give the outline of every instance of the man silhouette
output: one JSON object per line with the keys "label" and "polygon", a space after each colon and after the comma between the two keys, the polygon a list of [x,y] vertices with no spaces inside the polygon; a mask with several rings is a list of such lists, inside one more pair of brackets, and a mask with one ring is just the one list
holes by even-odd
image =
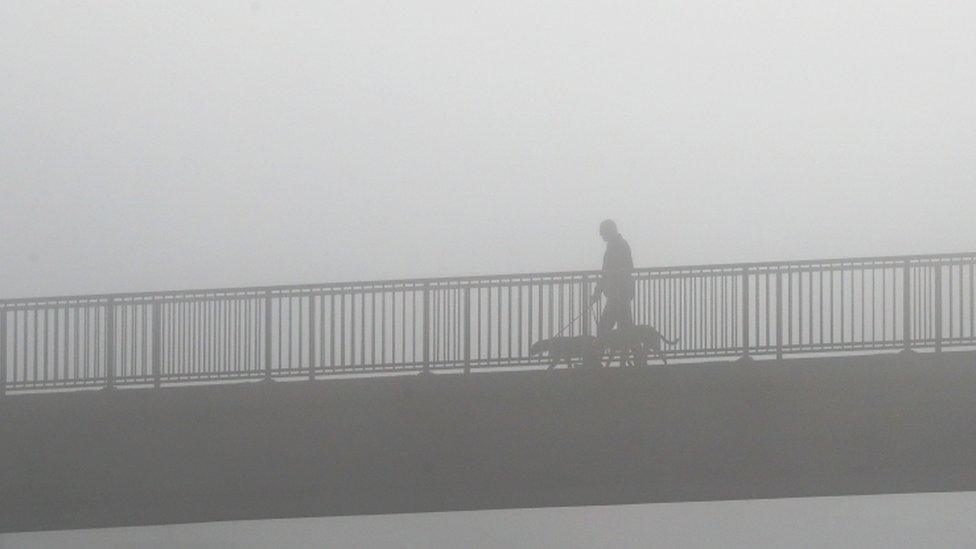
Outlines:
{"label": "man silhouette", "polygon": [[601,277],[591,297],[591,303],[597,303],[602,296],[606,296],[606,304],[598,323],[597,336],[602,337],[614,327],[623,328],[632,326],[631,303],[634,296],[634,284],[631,276],[633,265],[630,247],[620,234],[613,220],[607,219],[600,223],[599,232],[606,244]]}

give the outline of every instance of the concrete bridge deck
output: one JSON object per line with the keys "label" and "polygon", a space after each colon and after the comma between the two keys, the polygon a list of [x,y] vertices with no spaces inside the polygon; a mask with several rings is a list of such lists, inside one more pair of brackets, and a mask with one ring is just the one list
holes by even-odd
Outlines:
{"label": "concrete bridge deck", "polygon": [[584,371],[539,371],[199,386],[7,396],[0,403],[0,532],[263,518],[778,497],[975,490],[976,481],[976,353],[949,352],[735,363],[723,362]]}

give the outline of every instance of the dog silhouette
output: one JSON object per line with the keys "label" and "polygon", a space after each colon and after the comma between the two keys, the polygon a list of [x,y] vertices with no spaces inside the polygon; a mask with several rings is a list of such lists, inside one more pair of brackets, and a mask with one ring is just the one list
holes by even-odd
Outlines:
{"label": "dog silhouette", "polygon": [[600,342],[595,336],[585,335],[579,336],[558,336],[538,341],[532,344],[529,350],[530,356],[537,356],[546,353],[550,359],[550,364],[547,370],[551,370],[561,363],[573,368],[573,359],[579,359],[582,366],[587,367],[599,367],[603,348]]}
{"label": "dog silhouette", "polygon": [[620,365],[624,365],[628,354],[632,357],[634,366],[639,365],[646,365],[648,356],[652,352],[661,359],[663,363],[668,364],[663,349],[663,344],[674,345],[680,341],[679,337],[672,340],[666,339],[654,326],[644,325],[636,325],[628,327],[614,329],[605,334],[600,342],[604,349],[610,354],[609,365],[615,355],[620,354]]}

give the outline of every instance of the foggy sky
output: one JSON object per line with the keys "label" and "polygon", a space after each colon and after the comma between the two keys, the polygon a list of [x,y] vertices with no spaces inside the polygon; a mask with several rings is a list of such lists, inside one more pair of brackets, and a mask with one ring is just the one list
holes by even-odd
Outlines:
{"label": "foggy sky", "polygon": [[10,0],[0,5],[0,297],[596,268],[603,250],[596,228],[603,217],[615,217],[640,266],[976,250],[976,32],[976,6],[966,1],[536,2],[248,2],[65,2]]}

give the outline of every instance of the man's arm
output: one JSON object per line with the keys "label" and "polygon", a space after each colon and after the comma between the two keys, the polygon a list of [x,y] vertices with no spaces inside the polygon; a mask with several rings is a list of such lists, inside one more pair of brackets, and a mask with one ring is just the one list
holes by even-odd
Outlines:
{"label": "man's arm", "polygon": [[594,304],[600,301],[603,293],[603,288],[602,277],[598,282],[594,291],[591,296],[590,301],[591,304]]}
{"label": "man's arm", "polygon": [[626,276],[629,280],[630,273],[633,269],[633,262],[630,248],[624,239],[617,241],[609,242],[604,257],[602,273],[591,299],[593,303],[599,301],[602,295],[607,295],[608,286],[613,293],[621,289]]}
{"label": "man's arm", "polygon": [[608,245],[604,255],[602,269],[602,273],[591,296],[590,300],[591,304],[599,302],[604,292],[604,277],[609,268],[610,258],[610,246]]}

